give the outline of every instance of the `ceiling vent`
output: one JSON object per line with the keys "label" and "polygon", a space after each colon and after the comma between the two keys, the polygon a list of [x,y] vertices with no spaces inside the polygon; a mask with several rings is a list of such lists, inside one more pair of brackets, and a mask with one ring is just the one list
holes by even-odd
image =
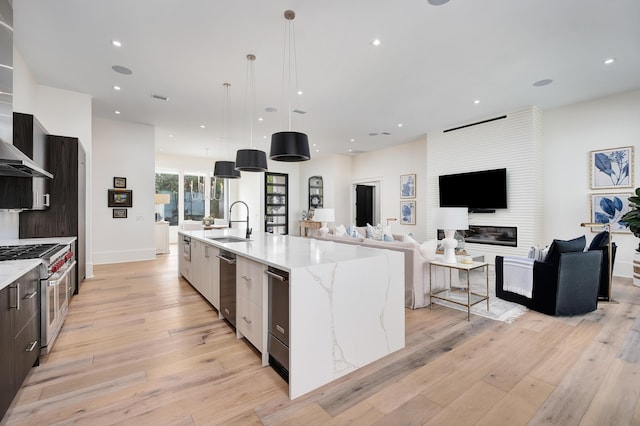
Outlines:
{"label": "ceiling vent", "polygon": [[306,114],[306,111],[301,110],[297,109],[294,109],[292,112],[300,114]]}
{"label": "ceiling vent", "polygon": [[169,97],[164,96],[155,94],[152,94],[152,98],[159,100],[165,101],[169,101]]}
{"label": "ceiling vent", "polygon": [[464,125],[444,130],[443,133],[445,133],[465,128],[470,127],[495,121],[507,118],[507,115],[503,115],[501,116],[492,118],[477,122]]}

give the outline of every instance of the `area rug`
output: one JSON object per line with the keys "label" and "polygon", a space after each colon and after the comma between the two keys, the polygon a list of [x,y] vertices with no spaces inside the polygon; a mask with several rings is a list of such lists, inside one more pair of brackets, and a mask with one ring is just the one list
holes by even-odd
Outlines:
{"label": "area rug", "polygon": [[[495,274],[492,266],[490,267],[489,274],[489,312],[485,300],[471,307],[471,314],[480,316],[501,322],[511,323],[529,310],[525,307],[496,297],[495,292]],[[472,293],[486,294],[486,286],[485,275],[483,271],[476,270],[472,272],[470,277]],[[460,272],[460,283],[465,285],[464,289],[458,286],[454,286],[453,290],[456,290],[455,298],[460,297],[460,302],[466,302],[466,272]],[[466,312],[468,307],[441,300],[435,300],[433,303]]]}

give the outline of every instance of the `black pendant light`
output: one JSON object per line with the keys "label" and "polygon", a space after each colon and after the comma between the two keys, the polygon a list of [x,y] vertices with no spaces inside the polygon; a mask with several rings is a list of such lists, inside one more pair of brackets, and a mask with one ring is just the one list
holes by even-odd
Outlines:
{"label": "black pendant light", "polygon": [[252,172],[263,172],[267,171],[267,161],[265,152],[253,148],[253,114],[255,106],[255,76],[253,64],[256,58],[254,54],[247,54],[248,63],[247,70],[247,89],[249,116],[250,139],[251,149],[241,149],[237,151],[236,156],[235,166],[237,170]]}
{"label": "black pendant light", "polygon": [[[284,12],[284,16],[287,21],[285,29],[285,53],[284,57],[288,64],[288,85],[287,89],[289,130],[275,133],[271,136],[270,159],[275,161],[292,162],[298,162],[310,160],[310,152],[307,134],[291,131],[291,71],[292,61],[291,63],[292,49],[295,53],[295,36],[293,33],[293,21],[295,18],[295,12],[288,10]],[[294,61],[294,68],[297,82],[297,72]]]}
{"label": "black pendant light", "polygon": [[[236,179],[241,177],[240,171],[236,169],[236,164],[232,161],[216,161],[214,167],[214,177],[219,178]],[[228,144],[228,138],[226,138],[226,123],[228,115],[228,109],[230,85],[229,83],[224,83],[223,100],[222,132],[223,138],[225,141],[225,145]]]}

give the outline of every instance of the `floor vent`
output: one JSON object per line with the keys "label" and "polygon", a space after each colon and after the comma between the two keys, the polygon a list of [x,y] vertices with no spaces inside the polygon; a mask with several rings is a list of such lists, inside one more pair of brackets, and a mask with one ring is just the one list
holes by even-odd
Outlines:
{"label": "floor vent", "polygon": [[444,130],[443,133],[445,133],[457,130],[482,124],[507,118],[507,115],[503,115],[501,116],[492,118],[477,122],[464,125]]}

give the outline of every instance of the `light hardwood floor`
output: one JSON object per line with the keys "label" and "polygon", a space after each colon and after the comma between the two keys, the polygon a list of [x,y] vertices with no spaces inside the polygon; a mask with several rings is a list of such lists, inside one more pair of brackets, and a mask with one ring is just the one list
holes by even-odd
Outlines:
{"label": "light hardwood floor", "polygon": [[614,295],[620,304],[601,304],[596,312],[576,318],[554,318],[530,311],[510,325],[475,316],[467,323],[466,313],[439,306],[430,309],[406,310],[406,348],[314,392],[290,402],[285,382],[270,368],[261,368],[259,357],[245,340],[237,340],[231,329],[188,283],[177,276],[176,248],[172,246],[172,253],[153,261],[95,267],[95,278],[86,281],[72,302],[66,322],[52,352],[33,369],[1,424],[5,425],[42,425],[65,424],[100,425],[122,424],[129,425],[289,424],[293,425],[346,424],[520,425],[524,424],[640,425],[640,289],[633,287],[628,280],[615,280]]}

